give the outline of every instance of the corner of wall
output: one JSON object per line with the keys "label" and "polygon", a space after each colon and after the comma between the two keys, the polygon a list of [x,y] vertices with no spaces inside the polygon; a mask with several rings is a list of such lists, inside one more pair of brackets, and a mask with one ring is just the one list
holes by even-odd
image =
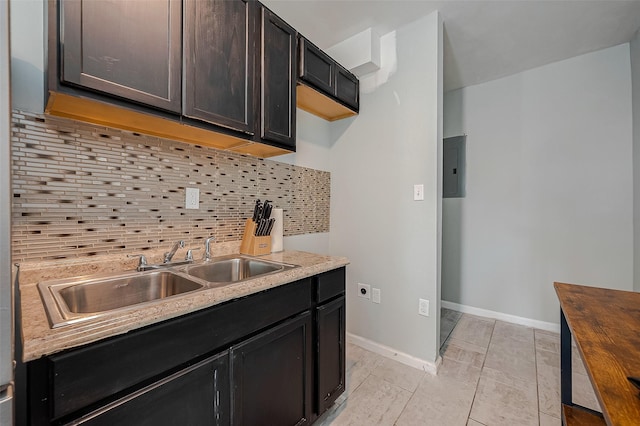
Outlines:
{"label": "corner of wall", "polygon": [[633,127],[633,143],[632,147],[633,169],[633,215],[634,219],[633,230],[634,269],[633,271],[634,291],[640,292],[640,30],[634,36],[630,42],[631,75],[632,83],[632,105]]}
{"label": "corner of wall", "polygon": [[[438,359],[439,267],[441,204],[438,186],[439,164],[442,148],[442,23],[438,13],[434,12],[381,37],[382,62],[379,74],[367,77],[368,86],[361,89],[361,111],[357,118],[332,129],[335,141],[331,149],[331,232],[330,245],[332,252],[348,257],[351,263],[347,269],[347,292],[355,297],[347,297],[347,323],[349,333],[433,364]],[[357,283],[365,283],[381,290],[381,304],[357,296]],[[430,317],[418,315],[418,302],[420,298],[431,300]],[[413,184],[424,184],[424,201],[413,201]]]}

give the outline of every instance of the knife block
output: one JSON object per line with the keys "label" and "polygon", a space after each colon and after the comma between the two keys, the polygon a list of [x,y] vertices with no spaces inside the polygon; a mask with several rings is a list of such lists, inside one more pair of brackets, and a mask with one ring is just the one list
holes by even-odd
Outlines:
{"label": "knife block", "polygon": [[246,221],[242,242],[240,248],[240,253],[255,256],[263,255],[271,253],[271,235],[257,237],[254,235],[256,230],[257,225],[251,218]]}

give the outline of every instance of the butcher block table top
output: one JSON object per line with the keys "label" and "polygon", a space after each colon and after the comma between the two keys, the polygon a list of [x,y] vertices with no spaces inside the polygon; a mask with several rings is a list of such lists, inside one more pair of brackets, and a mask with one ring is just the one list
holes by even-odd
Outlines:
{"label": "butcher block table top", "polygon": [[[561,308],[586,369],[596,396],[603,411],[604,420],[608,426],[640,425],[640,391],[627,380],[627,376],[640,376],[640,293],[560,283],[554,284]],[[567,407],[568,412],[572,411],[571,407]]]}

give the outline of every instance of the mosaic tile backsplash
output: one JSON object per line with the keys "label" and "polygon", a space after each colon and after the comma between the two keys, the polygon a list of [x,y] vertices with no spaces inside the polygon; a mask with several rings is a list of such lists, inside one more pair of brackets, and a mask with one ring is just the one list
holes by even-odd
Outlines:
{"label": "mosaic tile backsplash", "polygon": [[[149,136],[53,117],[14,111],[12,124],[13,188],[12,245],[14,261],[60,259],[119,253],[136,253],[168,246],[182,238],[190,248],[202,247],[202,241],[212,234],[218,242],[241,240],[246,219],[251,216],[256,198],[271,200],[274,207],[284,209],[284,236],[329,231],[330,173]],[[200,209],[184,209],[186,187],[200,189]]]}

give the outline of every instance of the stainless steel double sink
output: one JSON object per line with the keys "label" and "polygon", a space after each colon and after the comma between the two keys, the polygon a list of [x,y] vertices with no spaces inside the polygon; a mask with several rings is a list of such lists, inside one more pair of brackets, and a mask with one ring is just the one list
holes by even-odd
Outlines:
{"label": "stainless steel double sink", "polygon": [[164,300],[168,298],[236,283],[250,279],[291,269],[298,266],[237,255],[232,255],[186,265],[141,272],[132,271],[114,274],[104,274],[42,282],[38,285],[52,328],[87,320],[116,311],[134,309]]}

